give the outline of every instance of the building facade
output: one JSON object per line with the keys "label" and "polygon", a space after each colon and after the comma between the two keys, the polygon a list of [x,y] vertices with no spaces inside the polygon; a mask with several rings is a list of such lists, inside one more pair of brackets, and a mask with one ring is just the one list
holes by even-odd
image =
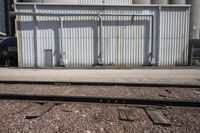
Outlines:
{"label": "building facade", "polygon": [[30,3],[17,3],[13,15],[16,15],[16,34],[18,41],[18,63],[20,67],[54,67],[58,66],[71,67],[89,67],[97,65],[120,67],[131,67],[153,65],[164,67],[183,65],[188,65],[189,30],[190,6],[186,5],[119,5],[101,4],[87,5],[52,4],[42,3],[38,4]]}

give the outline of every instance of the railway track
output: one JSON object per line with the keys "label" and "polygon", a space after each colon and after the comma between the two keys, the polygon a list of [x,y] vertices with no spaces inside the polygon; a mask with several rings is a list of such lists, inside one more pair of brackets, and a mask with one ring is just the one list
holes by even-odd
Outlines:
{"label": "railway track", "polygon": [[55,85],[59,84],[64,85],[80,85],[97,86],[121,86],[138,87],[160,87],[160,88],[164,87],[168,87],[183,88],[200,88],[200,84],[187,84],[165,83],[136,83],[120,82],[75,82],[69,81],[71,82],[57,81],[22,81],[6,80],[0,80],[0,84],[30,84],[47,85]]}
{"label": "railway track", "polygon": [[[121,105],[116,107],[118,114],[118,119],[121,121],[127,121],[137,123],[136,119],[141,117],[137,116],[138,112],[134,110],[140,110],[139,114],[144,111],[144,115],[155,125],[169,126],[173,127],[175,124],[175,122],[167,117],[164,110],[173,109],[177,109],[181,108],[186,110],[190,110],[200,109],[200,100],[183,100],[155,99],[127,98],[106,97],[82,96],[70,96],[52,95],[42,92],[46,95],[38,95],[40,94],[34,95],[29,93],[27,94],[9,94],[9,90],[6,94],[0,94],[0,100],[11,100],[24,101],[28,101],[32,104],[39,104],[37,108],[27,107],[28,109],[21,113],[27,119],[31,119],[40,117],[46,113],[59,107],[59,105],[64,105],[56,103],[78,103],[82,104],[86,103],[90,106],[100,106],[97,104],[106,104],[106,107],[110,105]],[[196,85],[174,84],[151,84],[129,83],[113,83],[83,82],[58,82],[50,81],[52,82],[46,81],[0,81],[0,83],[9,84],[20,84],[25,85],[24,90],[28,89],[25,84],[38,84],[43,86],[40,89],[44,87],[43,85],[58,85],[82,85],[92,86],[125,86],[136,87],[134,86],[141,87],[157,87],[161,89],[165,87],[183,88],[181,90],[185,91],[184,88],[200,88],[200,86]],[[75,112],[66,106],[64,110],[65,111],[74,115],[74,116],[78,116]],[[177,107],[175,108],[164,108],[166,107]],[[99,117],[104,115],[100,113]],[[103,118],[96,118],[96,116],[94,120]],[[62,111],[55,113],[63,113]],[[19,89],[18,91],[25,91]],[[172,91],[171,93],[178,93]],[[106,111],[106,116],[108,113]],[[7,89],[9,88],[3,87]],[[56,106],[56,108],[53,107]],[[151,97],[154,98],[156,97]]]}
{"label": "railway track", "polygon": [[[111,105],[116,106],[117,110],[118,114],[118,119],[121,121],[136,122],[136,119],[138,119],[137,114],[138,112],[134,110],[139,110],[144,113],[147,117],[153,124],[154,125],[169,126],[173,127],[174,126],[174,122],[169,119],[163,111],[164,110],[171,109],[173,108],[164,108],[167,107],[176,107],[172,109],[185,108],[194,110],[196,109],[200,110],[200,101],[196,100],[179,100],[159,99],[155,99],[127,98],[106,97],[82,96],[76,96],[46,95],[42,95],[36,94],[38,95],[28,94],[12,94],[6,93],[8,94],[0,94],[0,100],[10,100],[23,101],[27,101],[34,105],[26,107],[24,108],[30,108],[23,112],[22,113],[26,119],[34,119],[42,116],[51,110],[56,109],[53,107],[59,107],[56,105],[62,105],[59,103],[65,103],[90,104],[88,105],[93,104],[99,106],[98,104],[102,104]],[[65,110],[70,112],[71,112],[71,110],[67,108]],[[35,104],[38,104],[36,108],[33,108]],[[98,119],[95,116],[95,120]],[[102,113],[101,115],[98,116],[102,116]],[[61,112],[56,112],[59,113]]]}
{"label": "railway track", "polygon": [[[111,97],[81,96],[71,96],[51,95],[40,95],[20,94],[11,94],[7,93],[9,94],[0,94],[0,100],[26,100],[31,101],[52,102],[56,102],[60,103],[65,102],[86,103],[109,104],[130,105],[159,106],[183,107],[195,107],[199,108],[200,106],[200,101],[194,100],[176,100],[160,99],[130,98],[117,98]],[[105,82],[67,82],[47,81],[4,81],[0,80],[0,85],[1,83],[6,84],[29,84],[50,85],[77,85],[98,86],[120,86],[141,87],[157,87],[162,89],[163,87],[186,88],[200,88],[200,85],[182,84],[165,84],[157,83],[159,84],[153,83],[124,83],[117,82],[119,83]]]}
{"label": "railway track", "polygon": [[104,97],[95,97],[77,96],[62,96],[44,95],[33,95],[15,94],[0,94],[0,99],[3,100],[20,100],[25,101],[44,102],[50,102],[61,103],[65,102],[80,103],[100,104],[104,104],[123,105],[131,105],[156,106],[161,106],[180,107],[191,107],[200,108],[200,101],[194,101],[176,100],[168,100],[154,99],[150,99],[126,98],[122,98]]}

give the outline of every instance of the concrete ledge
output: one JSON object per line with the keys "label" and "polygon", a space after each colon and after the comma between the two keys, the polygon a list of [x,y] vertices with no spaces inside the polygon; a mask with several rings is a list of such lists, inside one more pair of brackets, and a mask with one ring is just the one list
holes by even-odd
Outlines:
{"label": "concrete ledge", "polygon": [[118,69],[120,70],[112,69],[95,69],[97,70],[91,69],[24,69],[4,68],[0,68],[0,81],[5,82],[9,82],[9,83],[13,82],[18,82],[24,83],[22,82],[38,83],[42,82],[43,84],[46,83],[51,84],[49,83],[54,83],[77,84],[83,84],[88,85],[92,84],[96,85],[100,84],[105,85],[115,85],[138,86],[155,86],[159,87],[160,86],[165,87],[170,86],[168,87],[182,86],[186,87],[187,86],[196,87],[200,86],[200,69],[182,69],[174,70],[176,69],[171,70],[165,69]]}

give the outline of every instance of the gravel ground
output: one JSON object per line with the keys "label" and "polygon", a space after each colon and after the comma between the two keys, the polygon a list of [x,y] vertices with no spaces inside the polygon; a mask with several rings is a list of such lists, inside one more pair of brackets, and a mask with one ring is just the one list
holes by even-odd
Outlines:
{"label": "gravel ground", "polygon": [[109,97],[130,98],[144,98],[169,99],[174,99],[193,100],[200,100],[200,89],[172,88],[149,88],[135,87],[115,86],[76,86],[56,85],[27,85],[15,84],[17,85],[11,84],[0,84],[0,93],[6,93],[23,94],[27,94],[48,95],[54,95],[75,96],[90,96]]}
{"label": "gravel ground", "polygon": [[120,121],[119,117],[117,108],[120,106],[116,106],[89,104],[60,104],[51,109],[51,110],[42,116],[38,118],[32,119],[25,119],[25,115],[35,106],[38,104],[26,102],[8,101],[0,101],[0,126],[0,133],[14,133],[18,132],[23,133],[30,132],[35,132],[42,133],[40,132],[53,133],[60,133],[64,132],[69,133],[142,133],[140,132],[149,133],[157,133],[161,132],[168,133],[199,133],[200,129],[200,110],[194,109],[187,109],[183,108],[181,109],[174,108],[160,109],[164,114],[166,118],[170,119],[173,125],[169,127],[153,125],[143,109],[141,108],[130,107],[135,118],[134,122]]}

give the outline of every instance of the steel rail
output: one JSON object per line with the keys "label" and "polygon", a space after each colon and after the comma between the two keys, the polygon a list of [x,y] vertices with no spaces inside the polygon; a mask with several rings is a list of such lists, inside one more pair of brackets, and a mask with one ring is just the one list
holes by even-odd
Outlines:
{"label": "steel rail", "polygon": [[195,107],[199,108],[200,106],[200,101],[196,101],[170,100],[149,99],[145,99],[129,98],[122,98],[104,97],[95,97],[77,96],[64,96],[46,95],[30,95],[12,94],[0,94],[0,99],[3,100],[16,100],[29,101],[56,102],[65,102],[80,103],[101,104],[128,105],[138,105],[161,106],[180,107]]}
{"label": "steel rail", "polygon": [[22,81],[6,80],[0,80],[0,84],[30,84],[47,85],[55,85],[59,84],[64,85],[79,85],[96,86],[120,86],[137,87],[156,87],[161,88],[166,87],[183,88],[200,88],[200,84],[186,84],[170,83],[135,83],[119,82],[78,82],[68,81],[70,82],[64,81]]}

